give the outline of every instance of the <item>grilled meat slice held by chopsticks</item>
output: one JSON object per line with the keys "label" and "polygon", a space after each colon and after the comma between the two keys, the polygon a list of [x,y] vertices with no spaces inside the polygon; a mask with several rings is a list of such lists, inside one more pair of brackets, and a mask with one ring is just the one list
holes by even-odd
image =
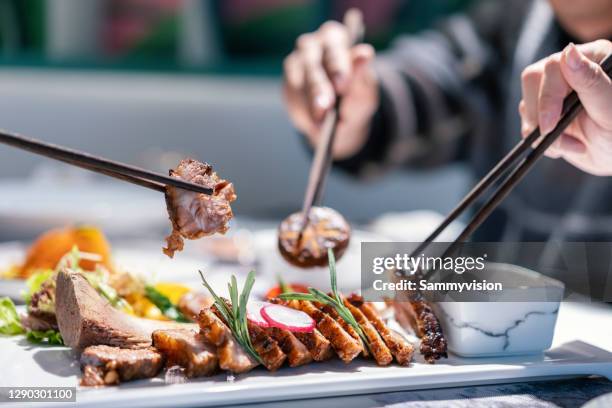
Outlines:
{"label": "grilled meat slice held by chopsticks", "polygon": [[183,249],[184,239],[196,239],[216,233],[224,234],[229,229],[228,222],[233,216],[230,204],[237,198],[232,183],[219,177],[213,170],[212,166],[206,163],[202,163],[192,159],[183,159],[177,167],[169,172],[170,176],[204,186],[213,189],[213,196],[184,190],[171,186],[166,187],[166,200],[167,208],[172,225],[172,233],[166,238],[167,246],[163,251],[168,257],[173,257],[174,253]]}

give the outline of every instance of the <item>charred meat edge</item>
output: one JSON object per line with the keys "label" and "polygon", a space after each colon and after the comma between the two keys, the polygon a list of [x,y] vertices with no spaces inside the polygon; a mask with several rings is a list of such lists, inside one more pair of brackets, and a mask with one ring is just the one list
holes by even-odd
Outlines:
{"label": "charred meat edge", "polygon": [[394,300],[393,304],[398,322],[405,326],[411,327],[421,340],[419,351],[427,362],[432,364],[438,359],[447,357],[447,342],[444,336],[441,325],[430,304],[423,298],[422,294],[416,292],[409,295],[408,299]]}
{"label": "charred meat edge", "polygon": [[361,342],[353,337],[343,329],[339,323],[328,314],[318,309],[309,301],[298,300],[287,303],[289,307],[293,307],[306,313],[315,320],[318,329],[330,342],[334,350],[340,359],[345,363],[349,363],[359,355],[363,350]]}

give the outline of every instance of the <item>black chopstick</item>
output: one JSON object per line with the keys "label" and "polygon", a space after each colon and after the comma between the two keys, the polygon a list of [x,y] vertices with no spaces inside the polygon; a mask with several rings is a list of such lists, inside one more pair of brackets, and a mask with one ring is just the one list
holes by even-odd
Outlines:
{"label": "black chopstick", "polygon": [[[460,234],[449,246],[441,257],[450,256],[488,217],[524,177],[546,151],[557,139],[582,110],[583,106],[576,93],[573,91],[564,99],[561,117],[554,129],[542,138],[536,147],[531,147],[540,135],[540,131],[537,127],[530,135],[521,142],[507,155],[476,185],[460,203],[442,222],[428,238],[413,252],[413,256],[421,252],[455,219],[489,187],[499,178],[508,171],[521,154],[529,150],[528,154],[511,172],[495,191],[491,197],[483,204]],[[608,76],[612,76],[612,53],[602,61],[601,66]]]}
{"label": "black chopstick", "polygon": [[53,144],[5,131],[0,131],[0,143],[15,147],[70,164],[145,187],[164,192],[167,185],[203,194],[212,195],[214,190],[199,185],[146,170],[133,166]]}
{"label": "black chopstick", "polygon": [[[332,158],[332,149],[335,137],[339,116],[339,109],[341,102],[341,97],[336,96],[336,101],[333,108],[328,111],[324,118],[321,128],[321,138],[317,146],[311,167],[302,210],[303,217],[302,228],[299,235],[300,237],[308,223],[310,211],[312,207],[320,202],[324,189],[326,180],[331,166]],[[356,44],[360,42],[364,34],[363,15],[358,9],[349,9],[344,16],[344,23],[348,31],[351,44]]]}

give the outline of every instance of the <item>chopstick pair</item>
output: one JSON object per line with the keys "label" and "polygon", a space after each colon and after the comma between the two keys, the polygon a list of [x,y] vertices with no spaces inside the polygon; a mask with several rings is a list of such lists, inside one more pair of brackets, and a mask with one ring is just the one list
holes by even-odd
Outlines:
{"label": "chopstick pair", "polygon": [[214,190],[200,185],[146,170],[133,166],[64,147],[4,131],[0,131],[0,143],[12,146],[79,167],[161,192],[166,192],[166,186],[171,186],[203,194],[212,195]]}
{"label": "chopstick pair", "polygon": [[[301,236],[308,223],[310,210],[315,205],[320,202],[325,185],[326,179],[330,169],[332,160],[332,147],[334,142],[339,116],[339,109],[341,102],[341,97],[337,95],[334,107],[327,112],[324,118],[321,128],[321,138],[316,148],[315,153],[311,167],[302,209],[303,218],[302,227],[299,236]],[[361,41],[365,31],[362,13],[357,9],[353,8],[346,11],[343,22],[348,31],[350,44],[355,45]]]}
{"label": "chopstick pair", "polygon": [[[435,230],[411,253],[413,257],[424,251],[437,237],[491,186],[506,173],[511,172],[498,187],[493,194],[480,208],[474,215],[459,236],[451,243],[442,256],[443,258],[452,255],[459,245],[465,241],[482,223],[524,177],[545,152],[559,137],[581,111],[583,106],[574,90],[563,100],[563,106],[560,120],[553,130],[541,138],[536,147],[532,146],[540,139],[541,133],[539,127],[532,131],[527,137],[522,140],[484,177],[478,183],[447,216]],[[601,66],[608,76],[612,76],[612,53],[602,61]],[[527,156],[511,170],[513,166],[523,154]]]}

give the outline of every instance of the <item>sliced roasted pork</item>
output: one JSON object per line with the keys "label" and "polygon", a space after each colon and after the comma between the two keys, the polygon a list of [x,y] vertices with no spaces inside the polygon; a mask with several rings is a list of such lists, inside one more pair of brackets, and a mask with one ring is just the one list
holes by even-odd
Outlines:
{"label": "sliced roasted pork", "polygon": [[151,347],[142,349],[125,349],[103,345],[89,346],[82,353],[80,359],[80,363],[83,374],[81,381],[81,385],[86,386],[97,386],[114,385],[124,381],[155,377],[161,370],[163,363],[162,355],[155,349]]}
{"label": "sliced roasted pork", "polygon": [[200,331],[205,340],[217,347],[217,354],[219,361],[219,367],[224,370],[230,371],[236,373],[243,373],[251,370],[259,364],[253,359],[237,342],[229,329],[222,320],[217,317],[210,307],[201,310],[198,316],[198,323],[200,327]]}
{"label": "sliced roasted pork", "polygon": [[306,346],[296,336],[297,333],[293,333],[287,330],[274,327],[265,328],[266,333],[276,341],[286,355],[287,357],[287,361],[290,367],[295,367],[310,363],[314,359]]}
{"label": "sliced roasted pork", "polygon": [[296,308],[306,313],[317,322],[317,328],[321,333],[331,344],[334,350],[341,360],[348,364],[362,352],[363,348],[360,341],[356,339],[346,332],[338,322],[328,314],[320,310],[310,302],[301,300],[288,302],[288,306]]}
{"label": "sliced roasted pork", "polygon": [[364,334],[367,338],[369,346],[369,350],[374,358],[377,364],[382,366],[389,365],[393,360],[393,355],[376,329],[364,314],[356,307],[346,300],[344,300],[345,305],[349,310],[359,325]]}
{"label": "sliced roasted pork", "polygon": [[173,257],[174,253],[183,249],[183,239],[196,239],[216,233],[225,233],[229,227],[228,222],[233,216],[230,204],[237,198],[232,183],[219,177],[213,170],[212,166],[206,163],[202,163],[192,159],[183,159],[177,167],[169,172],[170,176],[207,187],[213,190],[213,195],[209,195],[188,191],[170,186],[166,190],[166,202],[169,215],[172,225],[172,233],[166,238],[167,246],[163,250],[166,255]]}
{"label": "sliced roasted pork", "polygon": [[357,295],[351,295],[348,299],[349,302],[360,310],[378,332],[393,355],[398,363],[401,365],[409,365],[412,359],[414,351],[414,347],[400,335],[388,328],[384,322],[380,317],[373,304],[366,302],[364,302],[362,297]]}
{"label": "sliced roasted pork", "polygon": [[402,326],[412,329],[421,340],[419,348],[420,352],[428,363],[433,363],[437,360],[443,357],[447,357],[447,342],[440,323],[431,306],[419,293],[414,293],[407,299],[396,300],[393,303],[396,318]]}
{"label": "sliced roasted pork", "polygon": [[274,371],[281,367],[287,357],[274,338],[267,334],[265,330],[253,323],[249,321],[248,326],[249,336],[255,352],[259,355],[265,366],[269,371]]}
{"label": "sliced roasted pork", "polygon": [[316,303],[315,306],[338,322],[339,325],[352,337],[359,342],[362,349],[361,353],[365,357],[369,357],[369,352],[359,335],[352,326],[341,317],[338,313],[334,307],[328,305],[324,305]]}
{"label": "sliced roasted pork", "polygon": [[218,359],[216,353],[216,348],[204,340],[203,336],[195,330],[173,329],[175,330],[160,330],[153,332],[152,337],[154,346],[164,355],[166,363],[165,364],[167,368],[178,365],[184,369],[184,375],[189,378],[213,375],[216,371],[218,366]]}

